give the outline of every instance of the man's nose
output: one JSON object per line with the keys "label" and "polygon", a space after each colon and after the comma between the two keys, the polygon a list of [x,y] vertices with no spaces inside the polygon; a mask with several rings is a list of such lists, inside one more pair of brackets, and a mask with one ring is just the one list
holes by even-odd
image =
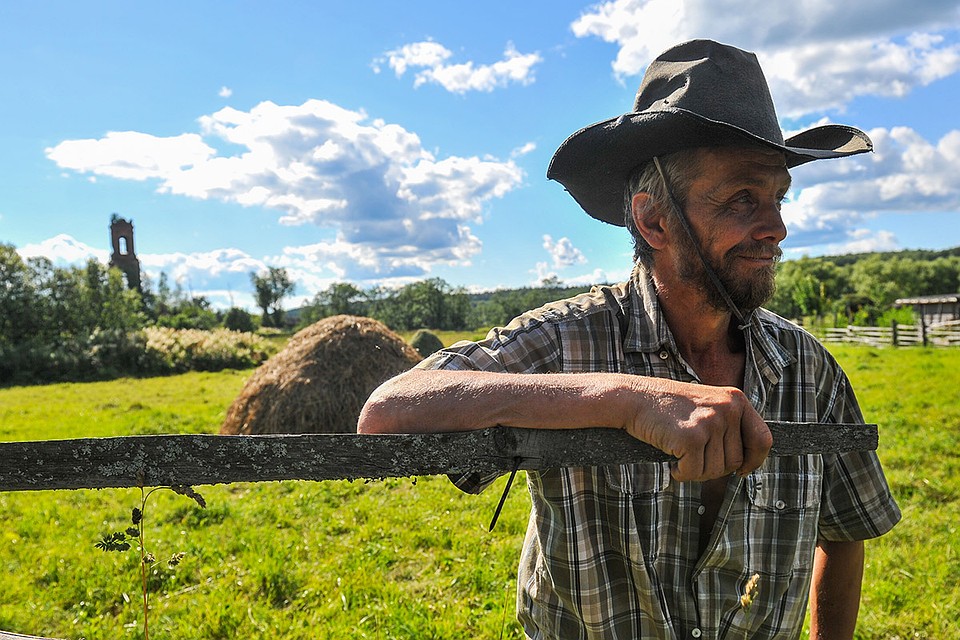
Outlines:
{"label": "man's nose", "polygon": [[787,230],[782,217],[779,200],[774,201],[766,202],[760,207],[758,214],[758,223],[755,229],[753,236],[755,240],[780,243],[787,237]]}

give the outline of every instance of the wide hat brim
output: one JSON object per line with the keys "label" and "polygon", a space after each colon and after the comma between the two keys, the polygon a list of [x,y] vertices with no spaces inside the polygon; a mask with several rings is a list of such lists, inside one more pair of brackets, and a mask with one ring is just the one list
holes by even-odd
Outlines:
{"label": "wide hat brim", "polygon": [[573,134],[559,147],[548,168],[547,177],[562,184],[583,209],[594,218],[618,226],[624,226],[624,192],[629,175],[639,166],[655,157],[690,148],[733,145],[758,145],[782,151],[790,168],[815,160],[844,157],[872,151],[872,143],[865,133],[855,128],[842,125],[827,125],[815,127],[792,136],[781,143],[763,138],[731,124],[716,121],[683,109],[666,107],[656,111],[630,113],[588,126]]}

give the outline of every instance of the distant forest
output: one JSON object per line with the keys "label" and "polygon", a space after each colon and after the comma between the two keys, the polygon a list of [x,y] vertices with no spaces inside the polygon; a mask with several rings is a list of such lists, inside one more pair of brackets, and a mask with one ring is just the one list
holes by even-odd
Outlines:
{"label": "distant forest", "polygon": [[[588,290],[584,287],[570,287],[555,279],[542,282],[542,286],[472,293],[434,277],[397,288],[375,287],[363,290],[350,283],[333,283],[302,308],[284,312],[282,301],[296,291],[285,269],[272,268],[262,274],[250,274],[252,290],[263,313],[255,315],[244,309],[216,310],[205,297],[188,295],[162,273],[155,284],[145,277],[141,291],[128,287],[123,273],[92,260],[82,267],[57,267],[45,258],[22,259],[13,246],[0,243],[0,381],[75,374],[95,376],[125,358],[128,362],[117,369],[133,374],[141,369],[145,328],[160,327],[175,330],[228,330],[249,333],[263,326],[282,331],[298,329],[330,315],[349,314],[374,317],[398,332],[421,329],[474,331],[504,324],[525,311]],[[912,309],[895,307],[897,298],[960,292],[960,249],[938,251],[917,250],[795,259],[783,262],[778,267],[776,294],[767,306],[775,312],[815,329],[831,326],[887,325],[892,321],[914,323]]]}
{"label": "distant forest", "polygon": [[[912,323],[912,309],[896,309],[894,303],[899,298],[960,292],[960,247],[939,251],[913,250],[802,258],[783,262],[778,266],[776,295],[765,307],[785,317],[801,321],[810,326],[831,326],[888,324],[892,319]],[[294,313],[303,325],[339,312],[373,316],[396,329],[475,329],[505,324],[518,315],[545,303],[587,291],[590,287],[568,287],[556,278],[545,282],[539,287],[504,289],[482,293],[467,293],[465,289],[452,287],[441,279],[430,279],[408,285],[398,290],[372,289],[364,291],[348,283],[336,283],[315,296],[311,303]]]}

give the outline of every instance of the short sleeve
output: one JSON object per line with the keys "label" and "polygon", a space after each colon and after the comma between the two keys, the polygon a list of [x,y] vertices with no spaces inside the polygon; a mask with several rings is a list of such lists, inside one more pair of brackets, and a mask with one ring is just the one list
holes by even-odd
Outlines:
{"label": "short sleeve", "polygon": [[[890,491],[879,458],[874,450],[824,455],[824,482],[819,527],[819,538],[828,541],[855,541],[878,537],[892,529],[901,518],[901,512]],[[848,379],[842,371],[838,371],[830,416],[827,422],[846,423],[864,423],[859,406]]]}

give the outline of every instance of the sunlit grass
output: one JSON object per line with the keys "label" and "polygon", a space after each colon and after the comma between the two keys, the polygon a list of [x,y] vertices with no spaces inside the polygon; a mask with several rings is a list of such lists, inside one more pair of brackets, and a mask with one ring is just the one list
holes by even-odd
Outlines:
{"label": "sunlit grass", "polygon": [[[209,506],[203,511],[190,500],[165,492],[152,499],[147,524],[148,546],[160,559],[180,550],[188,555],[173,571],[162,565],[151,578],[151,638],[479,638],[522,638],[514,616],[515,571],[530,502],[519,480],[493,533],[486,530],[504,480],[480,496],[464,496],[442,477],[371,482],[292,482],[200,487]],[[867,544],[867,569],[857,638],[960,638],[960,517],[960,350],[832,348],[857,388],[866,418],[881,425],[881,457],[905,519],[891,534]],[[0,629],[65,638],[141,638],[137,554],[103,554],[93,546],[102,534],[124,527],[140,492],[129,490],[0,493]],[[0,389],[0,440],[19,440],[157,433],[215,433],[229,404],[251,372],[222,372],[147,379]]]}

